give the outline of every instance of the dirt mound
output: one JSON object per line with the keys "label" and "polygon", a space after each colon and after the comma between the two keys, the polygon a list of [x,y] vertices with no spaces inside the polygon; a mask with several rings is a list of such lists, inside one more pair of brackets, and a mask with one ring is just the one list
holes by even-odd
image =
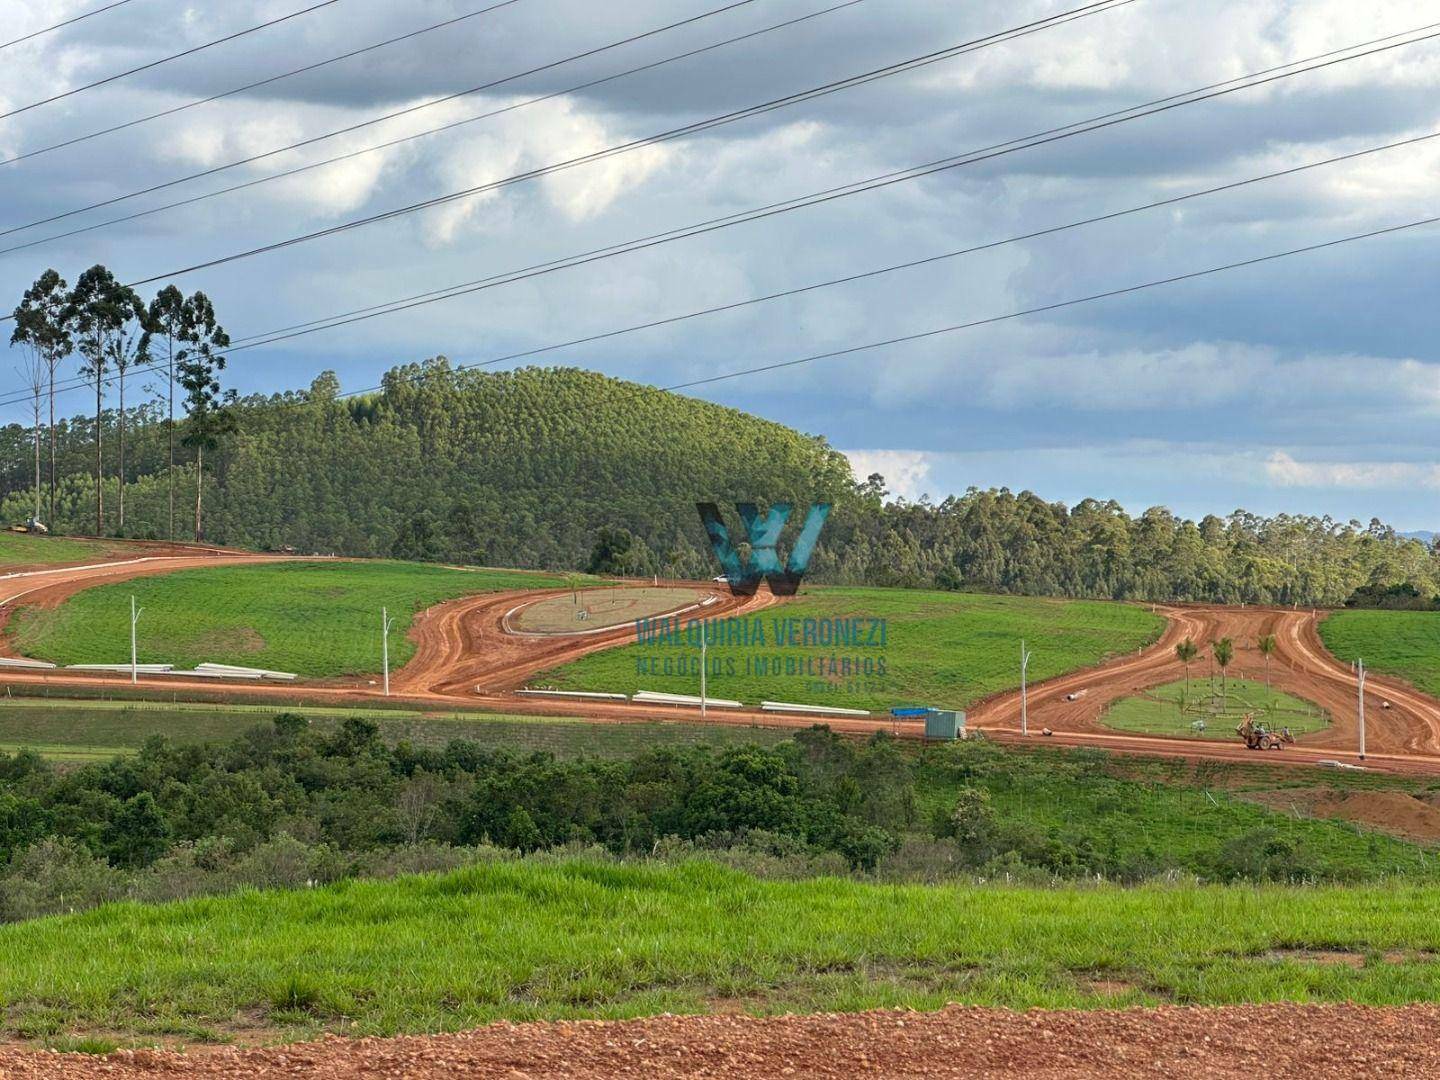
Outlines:
{"label": "dirt mound", "polygon": [[1413,839],[1440,840],[1440,807],[1423,798],[1399,791],[1342,791],[1333,789],[1311,790],[1282,789],[1274,791],[1244,793],[1244,797],[1278,810],[1294,810],[1309,816],[1352,821]]}
{"label": "dirt mound", "polygon": [[1314,1080],[1365,1075],[1440,1076],[1440,1007],[1425,1005],[1382,1009],[1345,1005],[1264,1005],[1235,1007],[1023,1012],[954,1006],[929,1014],[898,1011],[760,1018],[732,1015],[654,1018],[619,1022],[501,1023],[463,1033],[422,1037],[347,1040],[333,1037],[315,1043],[244,1050],[228,1047],[182,1053],[141,1050],[96,1057],[0,1050],[0,1077],[312,1077],[560,1078],[725,1077],[769,1078],[928,1077],[1221,1077]]}

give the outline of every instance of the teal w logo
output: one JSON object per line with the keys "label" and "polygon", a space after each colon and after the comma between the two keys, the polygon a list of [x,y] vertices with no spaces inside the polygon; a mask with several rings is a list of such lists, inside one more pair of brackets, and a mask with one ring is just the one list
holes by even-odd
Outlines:
{"label": "teal w logo", "polygon": [[743,560],[734,545],[717,505],[712,503],[697,503],[698,511],[733,594],[747,597],[757,591],[762,578],[768,582],[774,596],[791,596],[797,591],[830,510],[830,504],[820,503],[810,507],[786,564],[782,567],[777,551],[780,535],[791,515],[792,504],[776,502],[763,517],[754,503],[737,503],[736,507],[743,521],[751,550],[748,563]]}

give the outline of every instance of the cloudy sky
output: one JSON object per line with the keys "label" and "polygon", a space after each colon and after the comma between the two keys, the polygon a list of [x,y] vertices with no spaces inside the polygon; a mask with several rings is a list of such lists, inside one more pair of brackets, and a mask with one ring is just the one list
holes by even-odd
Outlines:
{"label": "cloudy sky", "polygon": [[[131,282],[486,183],[793,93],[1080,6],[1082,0],[870,0],[576,93],[556,92],[833,7],[841,0],[756,0],[646,39],[306,146],[33,228],[18,227],[359,124],[726,6],[727,0],[523,0],[381,50],[59,150],[32,152],[480,9],[498,0],[341,0],[261,32],[0,120],[0,163],[0,230],[7,249],[504,109],[500,114],[178,208],[0,254],[0,296],[6,309],[46,265],[72,277],[98,260]],[[823,435],[908,498],[1003,485],[1071,502],[1088,495],[1197,515],[1237,508],[1383,518],[1405,530],[1440,527],[1440,373],[1435,226],[1125,296],[702,387],[691,392]],[[1108,12],[735,124],[175,279],[209,293],[236,338],[470,281],[877,176],[1440,21],[1440,3],[1390,0],[1136,0]],[[1440,45],[1430,40],[938,175],[235,355],[230,382],[245,392],[303,387],[325,367],[359,390],[391,365],[441,353],[466,364],[961,249],[1440,130]],[[1112,221],[545,355],[546,359],[665,386],[1006,314],[1440,214],[1440,138]],[[309,5],[317,0],[244,0],[227,4],[136,1],[0,52],[0,114]],[[103,5],[102,0],[6,0],[4,41]]]}

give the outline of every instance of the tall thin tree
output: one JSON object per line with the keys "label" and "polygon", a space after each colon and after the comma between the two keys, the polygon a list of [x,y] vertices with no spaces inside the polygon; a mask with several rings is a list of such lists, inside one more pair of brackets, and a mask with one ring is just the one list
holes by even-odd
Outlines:
{"label": "tall thin tree", "polygon": [[11,344],[25,343],[33,347],[45,364],[49,396],[48,518],[53,528],[56,515],[56,469],[55,370],[75,349],[72,336],[73,322],[67,283],[53,268],[46,270],[24,294],[21,303],[15,310],[16,330],[12,335]]}
{"label": "tall thin tree", "polygon": [[1278,651],[1278,639],[1273,633],[1261,636],[1257,640],[1257,646],[1264,659],[1267,692],[1271,686],[1269,669],[1271,657]]}
{"label": "tall thin tree", "polygon": [[110,339],[109,363],[116,371],[119,397],[117,439],[118,464],[117,469],[117,530],[123,534],[125,527],[126,443],[127,419],[125,401],[126,377],[128,370],[135,365],[142,365],[148,362],[146,330],[147,312],[144,303],[134,290],[120,285],[114,294],[117,312],[121,319]]}
{"label": "tall thin tree", "polygon": [[197,292],[185,302],[181,338],[185,345],[177,363],[177,377],[186,394],[187,429],[181,443],[196,450],[195,541],[204,540],[203,517],[204,458],[206,450],[214,450],[223,436],[232,433],[237,427],[234,404],[235,393],[222,394],[218,373],[225,369],[225,357],[221,350],[229,345],[229,336],[218,323],[213,306],[205,294]]}
{"label": "tall thin tree", "polygon": [[168,539],[175,539],[176,458],[175,390],[176,382],[177,341],[181,340],[184,325],[185,299],[178,287],[170,285],[160,290],[148,308],[146,322],[146,335],[141,348],[148,355],[154,356],[163,344],[166,365],[168,416],[166,424],[168,440]]}
{"label": "tall thin tree", "polygon": [[1234,646],[1231,638],[1225,637],[1215,642],[1212,648],[1212,652],[1215,662],[1219,666],[1221,674],[1221,688],[1222,706],[1227,697],[1226,669],[1234,657]]}
{"label": "tall thin tree", "polygon": [[138,299],[133,290],[119,282],[108,268],[98,263],[80,275],[70,298],[69,311],[74,320],[83,377],[94,385],[96,393],[95,433],[95,485],[96,535],[104,535],[103,472],[103,411],[105,376],[114,358],[116,340],[139,309]]}
{"label": "tall thin tree", "polygon": [[42,501],[41,490],[41,417],[43,397],[46,385],[46,365],[40,350],[31,340],[21,336],[20,321],[22,317],[17,315],[17,328],[12,337],[12,344],[22,343],[25,360],[17,370],[32,394],[34,469],[33,468],[34,507],[31,519],[32,524],[40,522]]}

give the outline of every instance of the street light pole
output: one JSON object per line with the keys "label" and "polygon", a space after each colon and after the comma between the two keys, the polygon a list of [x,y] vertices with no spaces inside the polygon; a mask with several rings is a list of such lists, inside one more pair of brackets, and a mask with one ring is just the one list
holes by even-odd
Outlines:
{"label": "street light pole", "polygon": [[1365,714],[1364,689],[1366,678],[1366,672],[1363,660],[1357,660],[1357,676],[1358,698],[1357,709],[1359,741],[1359,759],[1364,760],[1366,756],[1365,731]]}
{"label": "street light pole", "polygon": [[1028,736],[1028,707],[1027,684],[1027,672],[1031,654],[1026,648],[1023,638],[1020,643],[1021,655],[1020,671],[1021,683],[1021,723],[1020,728],[1022,736]]}
{"label": "street light pole", "polygon": [[701,718],[705,719],[707,715],[706,692],[706,686],[707,648],[703,620],[700,625],[701,645],[700,699],[700,708]]}
{"label": "street light pole", "polygon": [[388,609],[382,606],[382,656],[384,687],[384,696],[390,696],[390,689],[388,655],[388,635],[393,625],[393,621],[388,615]]}
{"label": "street light pole", "polygon": [[138,683],[137,646],[137,632],[136,627],[140,616],[143,612],[143,608],[137,609],[133,594],[130,599],[131,613],[130,619],[131,639],[131,668],[132,684]]}

